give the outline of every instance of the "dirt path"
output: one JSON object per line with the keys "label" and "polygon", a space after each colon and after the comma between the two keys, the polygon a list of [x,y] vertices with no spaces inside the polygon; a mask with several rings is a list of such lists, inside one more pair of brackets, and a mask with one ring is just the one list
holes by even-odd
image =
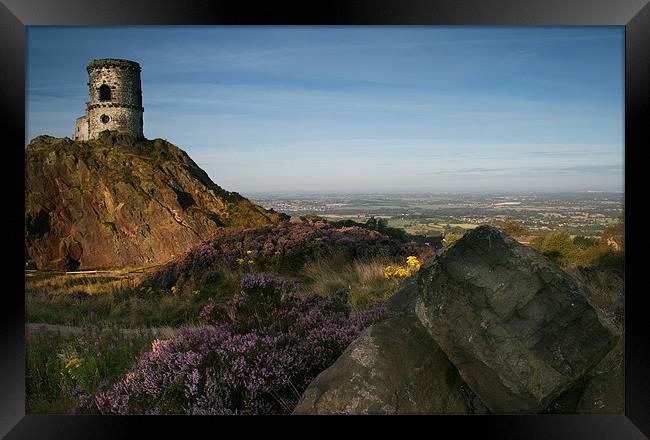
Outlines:
{"label": "dirt path", "polygon": [[[89,332],[90,328],[86,327],[80,327],[42,323],[26,323],[26,333],[41,331],[54,332],[66,335],[75,334],[84,334]],[[120,328],[119,331],[126,336],[137,336],[141,335],[145,332],[148,332],[159,338],[170,338],[180,333],[181,328],[167,327],[155,327],[153,328]],[[111,331],[114,329],[110,327],[103,327],[100,331]],[[192,329],[208,328],[210,326],[193,326]]]}
{"label": "dirt path", "polygon": [[110,274],[116,276],[143,273],[154,270],[168,263],[167,262],[159,263],[142,266],[130,267],[111,269],[84,270],[72,271],[43,270],[29,269],[25,269],[26,276],[32,276],[43,275],[47,276],[60,275],[82,275],[105,274]]}

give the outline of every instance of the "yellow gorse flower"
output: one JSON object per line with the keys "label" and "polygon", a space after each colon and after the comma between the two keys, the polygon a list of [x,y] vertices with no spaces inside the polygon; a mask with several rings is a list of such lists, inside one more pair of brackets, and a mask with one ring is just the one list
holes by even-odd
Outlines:
{"label": "yellow gorse flower", "polygon": [[251,250],[247,250],[246,253],[248,255],[252,255],[253,252]]}
{"label": "yellow gorse flower", "polygon": [[239,258],[236,260],[239,265],[242,265],[244,263],[244,259],[243,258]]}
{"label": "yellow gorse flower", "polygon": [[416,256],[410,256],[408,257],[407,258],[407,265],[412,268],[416,271],[420,269],[421,265],[421,263]]}
{"label": "yellow gorse flower", "polygon": [[406,266],[387,266],[384,270],[384,275],[383,273],[385,279],[400,279],[405,278],[411,275],[419,270],[421,266],[421,263],[416,256],[409,256],[406,261]]}
{"label": "yellow gorse flower", "polygon": [[65,368],[68,370],[70,370],[74,368],[79,368],[81,365],[81,361],[77,358],[72,358],[66,363]]}
{"label": "yellow gorse flower", "polygon": [[171,293],[173,294],[177,294],[178,292],[178,290],[176,286],[173,286],[171,289]]}
{"label": "yellow gorse flower", "polygon": [[72,357],[74,358],[69,359],[65,365],[65,369],[70,376],[74,379],[76,378],[75,371],[80,368],[82,364],[80,359],[76,357]]}

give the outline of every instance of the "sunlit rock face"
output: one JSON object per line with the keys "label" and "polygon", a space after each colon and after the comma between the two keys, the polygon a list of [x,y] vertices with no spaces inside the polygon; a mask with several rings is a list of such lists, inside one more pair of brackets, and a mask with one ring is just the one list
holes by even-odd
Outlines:
{"label": "sunlit rock face", "polygon": [[34,138],[25,151],[25,243],[27,256],[40,269],[73,269],[117,267],[163,262],[180,255],[193,245],[212,236],[218,227],[258,227],[277,223],[283,216],[254,204],[236,193],[226,191],[214,183],[202,169],[197,166],[183,150],[161,139],[145,140],[131,134],[105,131],[98,138],[83,142],[44,136]]}

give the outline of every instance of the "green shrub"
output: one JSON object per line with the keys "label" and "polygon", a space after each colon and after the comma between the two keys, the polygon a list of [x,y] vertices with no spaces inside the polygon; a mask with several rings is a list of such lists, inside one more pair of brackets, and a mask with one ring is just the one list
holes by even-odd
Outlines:
{"label": "green shrub", "polygon": [[492,222],[490,225],[500,230],[506,234],[514,238],[519,238],[529,236],[531,233],[531,231],[523,226],[520,221],[514,219],[506,218],[505,220]]}
{"label": "green shrub", "polygon": [[595,267],[623,269],[624,257],[624,252],[615,250],[606,243],[603,239],[599,240],[579,236],[572,239],[566,231],[556,231],[543,236],[536,237],[531,240],[530,246],[539,252],[543,254],[562,267]]}
{"label": "green shrub", "polygon": [[444,246],[447,247],[454,243],[456,241],[460,239],[464,234],[464,229],[463,232],[449,232],[444,235],[443,242]]}
{"label": "green shrub", "polygon": [[26,341],[26,410],[27,414],[48,413],[67,413],[76,405],[78,396],[95,393],[103,383],[113,380],[133,366],[137,357],[148,349],[154,338],[151,332],[145,331],[127,334],[114,329],[85,328],[81,334],[71,332],[66,334],[48,329],[33,329],[28,331]]}

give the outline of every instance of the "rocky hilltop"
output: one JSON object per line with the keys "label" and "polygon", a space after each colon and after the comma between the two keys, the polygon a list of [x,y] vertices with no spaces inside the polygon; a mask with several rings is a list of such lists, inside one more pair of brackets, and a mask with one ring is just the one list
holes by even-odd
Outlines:
{"label": "rocky hilltop", "polygon": [[237,193],[227,191],[216,185],[200,167],[181,149],[162,139],[142,140],[131,135],[105,131],[96,139],[83,142],[45,136],[35,137],[25,150],[26,185],[25,232],[26,258],[40,269],[78,269],[117,267],[162,262],[183,253],[192,245],[209,238],[219,227],[257,227],[275,224],[287,216],[258,206]]}
{"label": "rocky hilltop", "polygon": [[441,255],[428,261],[418,273],[404,282],[388,304],[395,317],[367,328],[346,350],[333,365],[323,372],[308,386],[295,410],[294,414],[400,414],[404,413],[441,414],[576,412],[623,413],[623,355],[621,334],[590,302],[590,288],[577,278],[562,270],[546,257],[488,226],[481,226],[468,233]]}

